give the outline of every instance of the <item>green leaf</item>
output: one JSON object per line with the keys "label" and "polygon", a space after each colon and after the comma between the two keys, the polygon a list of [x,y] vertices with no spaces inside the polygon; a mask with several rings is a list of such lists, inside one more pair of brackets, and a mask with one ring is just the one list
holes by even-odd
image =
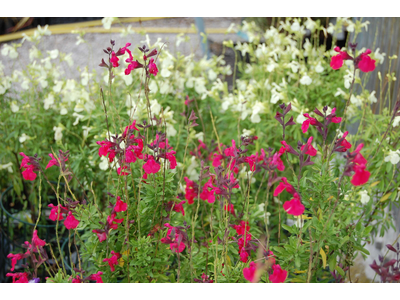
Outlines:
{"label": "green leaf", "polygon": [[344,244],[349,240],[349,236],[347,236],[343,238],[341,242],[339,247],[340,247]]}
{"label": "green leaf", "polygon": [[336,258],[336,254],[334,253],[330,256],[329,261],[329,269],[332,270],[330,271],[335,270],[336,264],[337,263]]}
{"label": "green leaf", "polygon": [[345,274],[343,270],[343,269],[338,266],[336,266],[335,269],[341,276],[345,276]]}

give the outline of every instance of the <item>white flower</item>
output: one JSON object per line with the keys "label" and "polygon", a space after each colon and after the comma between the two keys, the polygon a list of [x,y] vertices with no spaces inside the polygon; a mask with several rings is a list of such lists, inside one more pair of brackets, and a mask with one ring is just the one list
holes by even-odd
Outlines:
{"label": "white flower", "polygon": [[101,162],[99,164],[99,168],[102,170],[107,170],[108,168],[108,164],[109,166],[108,160],[106,156],[101,156],[103,157],[100,157]]}
{"label": "white flower", "polygon": [[315,66],[315,71],[318,73],[322,73],[324,70],[323,66],[322,68],[320,61],[316,67]]}
{"label": "white flower", "polygon": [[389,162],[390,161],[393,165],[397,165],[395,164],[399,163],[400,159],[399,153],[400,155],[400,150],[394,151],[390,150],[389,153],[390,154],[386,157],[385,158],[385,162]]}
{"label": "white flower", "polygon": [[356,25],[352,22],[350,22],[350,23],[346,28],[348,32],[354,32],[355,26]]}
{"label": "white flower", "polygon": [[260,102],[258,100],[254,106],[253,104],[252,111],[253,109],[252,114],[250,119],[252,123],[259,123],[261,120],[259,113],[263,113],[264,111],[264,105]]}
{"label": "white flower", "polygon": [[380,64],[383,64],[384,60],[384,56],[387,54],[383,53],[379,53],[380,49],[381,48],[377,48],[375,52],[374,53],[375,59],[379,60]]}
{"label": "white flower", "polygon": [[72,55],[71,53],[69,54],[64,57],[64,61],[68,63],[67,64],[70,66],[68,67],[72,67],[73,63]]}
{"label": "white flower", "polygon": [[13,171],[12,166],[13,166],[12,162],[7,163],[9,164],[0,165],[0,170],[5,169],[7,169],[9,173],[13,173]]}
{"label": "white flower", "polygon": [[102,23],[104,28],[106,29],[110,29],[113,22],[116,18],[114,17],[106,17],[102,19]]}
{"label": "white flower", "polygon": [[355,105],[357,106],[361,106],[362,104],[362,99],[358,96],[351,95],[350,102]]}
{"label": "white flower", "polygon": [[303,85],[310,85],[312,83],[312,79],[307,75],[305,75],[300,79],[300,83]]}
{"label": "white flower", "polygon": [[291,69],[293,73],[297,73],[299,69],[300,66],[298,62],[294,61],[291,62],[287,65],[292,68]]}
{"label": "white flower", "polygon": [[133,34],[136,32],[132,29],[132,25],[130,25],[126,28],[123,28],[120,36],[123,37],[125,37],[129,35],[129,34]]}
{"label": "white flower", "polygon": [[57,141],[60,141],[61,140],[63,135],[62,132],[63,128],[62,127],[58,127],[54,126],[53,129],[53,131],[55,131],[54,139]]}
{"label": "white flower", "polygon": [[366,190],[362,190],[364,191],[361,191],[358,193],[361,197],[361,203],[364,205],[368,203],[370,199],[370,196],[369,196],[367,191]]}
{"label": "white flower", "polygon": [[294,31],[299,31],[300,29],[300,23],[299,25],[298,21],[295,21],[291,26],[291,30]]}
{"label": "white flower", "polygon": [[1,54],[4,56],[8,56],[12,59],[16,58],[18,57],[18,53],[15,48],[7,44],[4,44],[2,51],[1,49]]}
{"label": "white flower", "polygon": [[28,136],[24,133],[23,132],[20,138],[19,136],[19,141],[21,144],[25,142],[25,141],[30,139],[32,138]]}
{"label": "white flower", "polygon": [[54,96],[51,94],[50,93],[46,99],[44,99],[44,109],[46,110],[50,109],[48,108],[54,104]]}
{"label": "white flower", "polygon": [[56,50],[47,51],[48,54],[51,59],[55,59],[57,58],[59,54],[59,50],[55,49]]}
{"label": "white flower", "polygon": [[271,98],[270,102],[274,104],[276,104],[279,100],[284,99],[284,98],[282,94],[278,92],[276,88],[273,88],[271,92],[272,97]]}
{"label": "white flower", "polygon": [[14,113],[18,112],[19,111],[19,107],[20,106],[16,105],[16,103],[12,102],[10,106],[11,107],[11,111]]}
{"label": "white flower", "polygon": [[393,127],[397,127],[400,123],[400,116],[398,116],[394,118],[393,123]]}
{"label": "white flower", "polygon": [[348,74],[344,75],[344,82],[345,88],[349,89],[351,85],[351,83],[353,79],[353,75],[351,71],[347,69],[346,72]]}
{"label": "white flower", "polygon": [[29,57],[32,62],[35,58],[39,58],[41,53],[34,45],[29,49]]}
{"label": "white flower", "polygon": [[339,88],[337,88],[337,92],[333,95],[336,97],[340,95],[345,96],[346,96],[346,93],[342,90]]}
{"label": "white flower", "polygon": [[171,71],[170,72],[167,68],[163,68],[160,73],[162,77],[166,78],[170,76],[172,74]]}
{"label": "white flower", "polygon": [[243,131],[243,136],[247,136],[248,137],[253,135],[254,129],[246,130],[248,129],[243,129],[242,133]]}
{"label": "white flower", "polygon": [[377,98],[375,97],[375,93],[377,92],[373,91],[370,95],[369,98],[368,98],[372,105],[372,103],[377,103]]}
{"label": "white flower", "polygon": [[214,81],[217,77],[217,73],[212,69],[211,68],[208,72],[208,77],[210,81]]}
{"label": "white flower", "polygon": [[63,106],[62,106],[60,111],[60,115],[66,115],[68,112],[67,108],[66,108]]}
{"label": "white flower", "polygon": [[151,93],[157,93],[158,89],[158,88],[157,84],[155,80],[152,80],[149,85],[150,94]]}
{"label": "white flower", "polygon": [[83,131],[83,135],[85,139],[87,138],[88,134],[93,128],[93,127],[82,126]]}
{"label": "white flower", "polygon": [[173,125],[169,123],[166,123],[166,130],[167,136],[174,136],[178,133],[177,132]]}
{"label": "white flower", "polygon": [[158,115],[159,115],[159,114],[161,110],[161,106],[155,98],[154,100],[150,100],[150,107],[151,113],[154,115],[152,116]]}
{"label": "white flower", "polygon": [[296,222],[294,223],[296,227],[301,228],[304,226],[304,222],[305,222],[304,218],[303,218],[300,216],[299,215],[296,219]]}
{"label": "white flower", "polygon": [[338,138],[340,139],[343,135],[344,134],[340,129],[336,129],[336,132],[338,132]]}
{"label": "white flower", "polygon": [[187,171],[186,172],[190,180],[195,180],[195,181],[199,179],[199,175],[196,170],[196,169],[199,165],[196,160],[196,158],[197,157],[193,156],[191,158],[191,163],[187,169]]}
{"label": "white flower", "polygon": [[304,23],[307,29],[311,31],[313,31],[314,27],[315,29],[316,23],[317,22],[314,22],[311,18],[307,17],[307,21]]}
{"label": "white flower", "polygon": [[53,90],[55,93],[59,93],[61,91],[63,84],[63,82],[61,81],[54,81],[54,85],[55,84],[53,88]]}
{"label": "white flower", "polygon": [[75,117],[76,117],[76,119],[73,124],[75,126],[79,123],[80,119],[84,118],[84,116],[75,112],[74,112],[72,116]]}
{"label": "white flower", "polygon": [[200,133],[195,134],[195,137],[199,140],[204,141],[204,133],[202,132],[198,132]]}
{"label": "white flower", "polygon": [[194,88],[195,86],[195,91],[199,94],[203,94],[207,92],[207,90],[205,86],[205,79],[202,77],[198,77],[200,78],[195,78],[195,83]]}
{"label": "white flower", "polygon": [[304,118],[303,111],[301,111],[301,112],[296,119],[296,122],[299,124],[303,124],[304,121],[308,119],[305,117]]}
{"label": "white flower", "polygon": [[[81,73],[81,83],[84,87],[85,86],[88,84],[89,80],[92,76],[92,74],[88,73],[85,69],[85,71]],[[130,76],[125,76],[128,77]]]}

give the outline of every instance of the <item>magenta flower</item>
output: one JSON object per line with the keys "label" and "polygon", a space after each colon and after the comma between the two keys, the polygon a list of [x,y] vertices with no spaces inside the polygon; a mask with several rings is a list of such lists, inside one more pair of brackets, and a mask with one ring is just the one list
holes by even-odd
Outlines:
{"label": "magenta flower", "polygon": [[67,229],[74,229],[78,226],[79,222],[74,216],[73,216],[71,211],[69,211],[68,214],[67,218],[65,219],[64,224]]}
{"label": "magenta flower", "polygon": [[232,203],[224,206],[224,210],[229,212],[235,216],[236,216],[235,213],[234,205]]}
{"label": "magenta flower", "polygon": [[127,210],[127,203],[124,202],[119,199],[121,199],[118,195],[117,197],[117,201],[114,208],[115,212],[123,212]]}
{"label": "magenta flower", "polygon": [[376,66],[375,67],[376,60],[371,59],[371,57],[367,55],[371,53],[371,50],[369,49],[368,48],[365,52],[360,55],[360,60],[358,63],[358,68],[363,72],[369,72],[374,71]]}
{"label": "magenta flower", "polygon": [[169,160],[170,164],[170,169],[175,169],[177,165],[176,157],[173,155],[177,153],[175,151],[171,151],[165,154],[165,155],[168,160]]}
{"label": "magenta flower", "polygon": [[98,153],[100,157],[109,155],[108,156],[110,162],[113,162],[114,158],[116,154],[115,150],[109,148],[116,146],[115,145],[115,144],[111,142],[106,140],[107,141],[97,141],[96,143],[101,146]]}
{"label": "magenta flower", "polygon": [[305,133],[307,132],[310,124],[315,126],[315,125],[319,124],[318,123],[317,119],[310,117],[308,113],[302,114],[308,119],[304,121],[301,127],[302,132]]}
{"label": "magenta flower", "polygon": [[110,58],[110,62],[111,62],[113,67],[115,68],[119,66],[118,60],[119,62],[119,60],[114,51],[112,51],[112,57]]}
{"label": "magenta flower", "polygon": [[107,218],[107,223],[108,223],[110,228],[116,230],[118,228],[118,224],[123,222],[124,218],[120,219],[116,219],[116,213],[112,213],[110,217],[109,215]]}
{"label": "magenta flower", "polygon": [[37,246],[41,246],[41,247],[45,246],[46,242],[45,241],[40,239],[37,234],[37,230],[34,230],[32,240],[32,246],[35,250]]}
{"label": "magenta flower", "polygon": [[286,191],[292,194],[296,192],[295,191],[292,185],[288,183],[286,177],[282,177],[281,180],[282,180],[276,188],[274,192],[274,196],[276,197],[277,196],[281,193],[286,189]]}
{"label": "magenta flower", "polygon": [[103,259],[103,262],[108,262],[109,265],[112,273],[113,272],[115,271],[115,265],[119,264],[118,263],[118,259],[121,257],[120,253],[117,253],[113,251],[111,251],[112,256],[109,258],[107,258]]}
{"label": "magenta flower", "polygon": [[244,268],[243,271],[243,275],[245,279],[253,283],[256,279],[255,276],[257,269],[256,263],[252,261],[253,262],[250,262],[249,268]]}
{"label": "magenta flower", "polygon": [[240,221],[240,224],[238,225],[234,225],[233,228],[237,231],[235,232],[239,235],[244,235],[245,232],[249,233],[250,227],[248,221]]}
{"label": "magenta flower", "polygon": [[179,253],[181,253],[186,248],[185,241],[187,241],[186,237],[183,233],[178,227],[174,227],[167,223],[163,225],[168,228],[167,235],[166,237],[161,239],[161,242],[166,244],[170,244],[170,248],[172,252]]}
{"label": "magenta flower", "polygon": [[143,168],[146,174],[153,174],[157,173],[160,169],[160,164],[159,164],[155,161],[153,156],[152,155],[148,155],[147,158],[148,159],[146,163],[143,166]]}
{"label": "magenta flower", "polygon": [[89,280],[96,281],[96,283],[103,283],[103,281],[101,277],[101,274],[102,276],[103,272],[99,271],[95,274],[93,274],[89,276]]}
{"label": "magenta flower", "polygon": [[155,76],[157,75],[158,71],[156,64],[155,65],[154,60],[152,57],[149,62],[149,65],[148,66],[150,74],[153,74]]}
{"label": "magenta flower", "polygon": [[183,216],[185,215],[184,208],[183,209],[183,204],[184,204],[187,202],[184,200],[179,203],[175,203],[173,210],[176,212],[181,212]]}
{"label": "magenta flower", "polygon": [[14,271],[15,267],[16,263],[17,265],[18,260],[21,260],[25,258],[24,254],[13,254],[11,253],[7,255],[8,256],[6,257],[11,259],[11,269],[9,270]]}
{"label": "magenta flower", "polygon": [[283,207],[288,214],[296,216],[302,215],[304,212],[305,208],[296,194],[294,198],[292,200],[288,201],[286,201],[283,205]]}
{"label": "magenta flower", "polygon": [[[311,143],[312,143],[313,138],[312,136],[308,139],[307,144],[308,150],[304,153],[311,156],[316,156],[317,152],[317,150],[313,147]],[[303,150],[306,146],[307,145],[303,145],[302,147],[301,145],[301,151],[303,151]]]}
{"label": "magenta flower", "polygon": [[64,207],[60,204],[56,206],[52,205],[54,204],[49,204],[48,207],[52,208],[50,214],[49,219],[53,221],[59,220],[63,220],[63,217],[64,219],[63,213],[67,213],[67,208]]}
{"label": "magenta flower", "polygon": [[[203,200],[207,200],[209,204],[210,203],[214,203],[215,201],[215,192],[217,188],[212,184],[212,178],[210,178],[205,184],[201,193],[200,194],[200,198]],[[212,190],[209,190],[210,189]]]}
{"label": "magenta flower", "polygon": [[23,273],[7,273],[6,276],[8,277],[12,277],[13,279],[13,283],[29,283],[28,276],[29,275],[25,272]]}
{"label": "magenta flower", "polygon": [[196,198],[198,194],[198,189],[196,184],[192,181],[187,178],[189,177],[184,177],[185,183],[186,181],[185,195],[185,199],[188,200],[188,204],[190,205],[194,203],[194,198]]}
{"label": "magenta flower", "polygon": [[334,50],[340,54],[337,55],[332,57],[331,60],[330,66],[335,70],[340,69],[343,65],[344,60],[352,59],[353,58],[344,51],[341,51],[339,47],[335,47]]}
{"label": "magenta flower", "polygon": [[24,179],[27,180],[32,181],[36,179],[37,175],[37,174],[33,172],[39,170],[38,166],[35,165],[37,164],[33,164],[31,158],[26,155],[22,152],[18,154],[20,154],[23,157],[20,168],[25,168],[25,169],[22,173]]}
{"label": "magenta flower", "polygon": [[107,236],[106,232],[104,231],[106,230],[100,230],[94,229],[96,230],[92,230],[92,232],[96,233],[96,234],[98,238],[100,243],[106,240]]}
{"label": "magenta flower", "polygon": [[245,262],[243,263],[247,263],[249,254],[248,255],[247,251],[241,251],[240,254],[240,261]]}
{"label": "magenta flower", "polygon": [[278,264],[276,264],[272,266],[273,272],[270,276],[269,274],[269,280],[273,283],[284,283],[287,277],[288,272],[285,270],[281,269],[280,265]]}
{"label": "magenta flower", "polygon": [[121,176],[125,176],[131,174],[122,170],[128,169],[128,166],[122,166],[124,167],[119,167],[117,170],[117,174]]}

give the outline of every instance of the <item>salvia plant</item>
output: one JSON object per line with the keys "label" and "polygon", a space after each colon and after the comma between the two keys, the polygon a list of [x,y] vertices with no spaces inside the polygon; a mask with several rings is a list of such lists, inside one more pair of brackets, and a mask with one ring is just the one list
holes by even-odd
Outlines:
{"label": "salvia plant", "polygon": [[[56,64],[68,62],[68,55],[48,50],[48,57],[38,50],[39,40],[47,31],[40,28],[30,52],[32,64],[20,75],[16,69],[11,77],[4,77],[2,100],[13,111],[2,114],[3,129],[1,134],[8,141],[0,159],[9,158],[10,162],[2,166],[10,172],[15,194],[26,209],[28,200],[36,203],[35,222],[30,239],[22,245],[25,252],[8,254],[12,266],[7,276],[14,282],[40,282],[38,269],[45,268],[47,282],[196,282],[200,283],[243,282],[352,282],[351,268],[357,255],[369,256],[366,246],[378,233],[382,235],[394,224],[387,211],[399,202],[399,175],[398,126],[400,119],[400,99],[390,99],[384,88],[376,95],[364,89],[367,76],[375,76],[376,64],[383,60],[383,55],[368,49],[359,49],[355,43],[329,49],[319,41],[319,33],[336,32],[346,21],[360,32],[366,24],[338,18],[337,25],[326,28],[309,19],[288,19],[262,33],[254,22],[244,23],[242,28],[249,36],[249,43],[225,42],[225,47],[234,49],[236,63],[232,72],[222,55],[196,62],[192,56],[172,55],[161,42],[134,47],[130,42],[119,48],[114,40],[103,50],[98,69],[91,73],[83,70],[80,84],[72,79],[63,80]],[[398,243],[396,248],[388,244],[388,250],[396,253],[397,259],[386,262],[382,256],[370,266],[380,277],[382,282],[399,282]],[[56,225],[56,236],[47,241],[38,235],[37,225],[48,222]],[[2,50],[3,55],[18,56],[18,45],[6,46]],[[345,127],[359,121],[358,131],[352,135]],[[18,80],[22,83],[22,99],[16,98]],[[305,28],[312,32],[311,39],[303,40]],[[388,76],[384,85],[390,85],[396,78]],[[234,78],[230,86],[225,79],[230,74]],[[97,82],[96,75],[102,71],[103,81]],[[47,194],[55,195],[54,200],[48,199]]]}

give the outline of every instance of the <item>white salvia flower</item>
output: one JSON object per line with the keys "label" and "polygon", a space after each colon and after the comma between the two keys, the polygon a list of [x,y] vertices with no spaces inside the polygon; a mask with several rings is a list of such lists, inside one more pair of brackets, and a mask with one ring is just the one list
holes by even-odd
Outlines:
{"label": "white salvia flower", "polygon": [[29,83],[30,83],[28,78],[26,78],[22,81],[21,86],[21,88],[25,90],[28,90],[29,88]]}
{"label": "white salvia flower", "polygon": [[113,22],[116,18],[114,17],[106,17],[102,19],[102,23],[104,28],[106,29],[110,29]]}
{"label": "white salvia flower", "polygon": [[268,65],[267,64],[266,69],[268,72],[272,72],[277,66],[278,68],[278,64],[276,63],[271,59],[270,58]]}
{"label": "white salvia flower", "polygon": [[296,122],[299,124],[303,124],[304,121],[308,119],[305,117],[304,118],[303,111],[301,111],[301,112],[296,119]]}
{"label": "white salvia flower", "polygon": [[350,32],[354,32],[355,26],[355,24],[353,22],[349,21],[350,24],[346,27],[347,31]]}
{"label": "white salvia flower", "polygon": [[[89,80],[92,76],[92,74],[88,73],[85,69],[85,71],[81,73],[81,83],[84,87],[85,86],[88,84]],[[128,77],[127,75],[126,77]]]}
{"label": "white salvia flower", "polygon": [[300,66],[298,62],[294,61],[290,62],[288,65],[291,69],[293,73],[297,73],[299,69]]}
{"label": "white salvia flower", "polygon": [[169,69],[163,68],[160,73],[162,77],[166,78],[170,76],[172,74],[171,71],[167,70]]}
{"label": "white salvia flower", "polygon": [[300,23],[299,25],[298,21],[295,21],[291,26],[291,30],[294,31],[299,31],[300,29]]}
{"label": "white salvia flower", "polygon": [[353,75],[351,71],[347,69],[346,72],[348,74],[344,75],[344,82],[345,88],[349,89],[351,85],[351,83],[353,79]]}
{"label": "white salvia flower", "polygon": [[16,58],[18,57],[18,53],[15,48],[7,44],[4,44],[3,49],[2,48],[1,52],[3,56],[8,56],[12,59]]}
{"label": "white salvia flower", "polygon": [[75,126],[79,123],[80,119],[83,119],[84,117],[84,116],[75,112],[74,112],[72,116],[75,117],[76,117],[76,119],[73,124]]}
{"label": "white salvia flower", "polygon": [[33,61],[35,58],[39,58],[41,53],[34,45],[29,49],[29,55],[30,61]]}
{"label": "white salvia flower", "polygon": [[375,93],[377,92],[373,91],[370,95],[369,98],[368,98],[372,105],[372,103],[377,103],[377,98],[375,97]]}
{"label": "white salvia flower", "polygon": [[178,133],[177,132],[173,125],[169,123],[166,123],[166,130],[167,136],[174,136]]}
{"label": "white salvia flower", "polygon": [[400,116],[398,116],[394,118],[393,123],[393,127],[397,127],[400,123]]}
{"label": "white salvia flower", "polygon": [[398,162],[399,164],[400,158],[399,153],[400,155],[400,150],[395,151],[389,150],[389,154],[386,158],[385,156],[385,162],[389,162],[389,160],[391,164],[396,165]]}
{"label": "white salvia flower", "polygon": [[204,141],[204,133],[202,132],[198,132],[200,133],[195,134],[195,137],[199,140]]}
{"label": "white salvia flower", "polygon": [[303,85],[310,85],[312,83],[312,79],[306,74],[300,79],[300,83]]}
{"label": "white salvia flower", "polygon": [[[338,138],[340,139],[343,135],[344,134],[340,129],[336,129],[336,132],[338,132]],[[328,113],[327,114],[328,116]]]}
{"label": "white salvia flower", "polygon": [[11,108],[11,110],[14,114],[15,113],[19,111],[19,106],[14,102],[12,102],[10,106]]}
{"label": "white salvia flower", "polygon": [[277,91],[276,87],[272,89],[271,94],[272,96],[270,102],[274,104],[276,104],[279,100],[284,99],[283,95]]}
{"label": "white salvia flower", "polygon": [[60,93],[61,89],[62,89],[63,83],[62,81],[56,81],[58,80],[54,81],[53,91],[56,93]]}
{"label": "white salvia flower", "polygon": [[51,94],[49,94],[47,98],[44,99],[44,109],[46,110],[50,109],[48,108],[54,104],[54,96]]}
{"label": "white salvia flower", "polygon": [[72,55],[71,53],[67,55],[66,55],[63,60],[70,66],[68,67],[72,67],[73,63]]}
{"label": "white salvia flower", "polygon": [[54,137],[55,141],[59,141],[61,140],[63,135],[62,132],[63,128],[62,127],[58,127],[54,126],[53,129],[54,132],[55,130],[55,134]]}
{"label": "white salvia flower", "polygon": [[264,106],[261,102],[257,101],[255,105],[253,105],[252,110],[253,108],[252,114],[250,119],[252,123],[259,123],[261,120],[259,113],[263,113],[264,111]]}
{"label": "white salvia flower", "polygon": [[386,54],[384,53],[379,53],[380,49],[381,48],[377,48],[375,52],[374,53],[375,59],[378,59],[381,65],[382,63],[383,65],[384,60],[384,56],[386,56]]}
{"label": "white salvia flower", "polygon": [[316,26],[316,22],[314,22],[311,18],[307,17],[307,21],[304,23],[307,29],[311,31],[311,33]]}
{"label": "white salvia flower", "polygon": [[243,129],[242,133],[243,131],[243,136],[247,136],[248,137],[253,135],[254,129],[246,130],[248,129]]}
{"label": "white salvia flower", "polygon": [[367,190],[362,190],[364,191],[361,191],[358,193],[361,197],[361,203],[364,205],[368,203],[370,199],[370,195],[369,197]]}
{"label": "white salvia flower", "polygon": [[63,106],[62,106],[60,111],[60,115],[66,115],[68,112],[67,108],[66,108]]}
{"label": "white salvia flower", "polygon": [[106,170],[108,169],[108,165],[109,165],[107,157],[103,156],[101,157],[100,158],[101,162],[99,163],[99,167],[100,169],[105,171]]}
{"label": "white salvia flower", "polygon": [[323,66],[322,68],[320,61],[316,67],[315,66],[315,71],[318,73],[322,73],[324,70]]}
{"label": "white salvia flower", "polygon": [[208,77],[210,81],[214,81],[217,77],[217,73],[212,69],[211,68],[208,72]]}
{"label": "white salvia flower", "polygon": [[342,90],[339,88],[337,88],[337,92],[333,95],[336,97],[340,95],[345,96],[346,96],[346,93]]}
{"label": "white salvia flower", "polygon": [[93,127],[82,126],[83,131],[83,135],[85,139],[87,138],[88,134],[93,128]]}
{"label": "white salvia flower", "polygon": [[37,34],[40,34],[42,36],[46,35],[49,36],[51,35],[51,31],[48,29],[48,25],[46,25],[42,28],[39,24],[36,31],[39,33]]}
{"label": "white salvia flower", "polygon": [[251,74],[253,71],[253,66],[249,64],[246,65],[245,73],[247,74]]}
{"label": "white salvia flower", "polygon": [[121,37],[125,37],[131,34],[133,34],[136,32],[132,29],[132,25],[130,25],[126,28],[123,28],[121,33],[120,35]]}
{"label": "white salvia flower", "polygon": [[152,116],[156,115],[160,115],[159,114],[161,110],[161,106],[155,98],[154,100],[150,100],[150,107],[151,113],[154,115]]}
{"label": "white salvia flower", "polygon": [[47,51],[47,54],[48,52],[50,58],[52,59],[56,59],[57,58],[59,54],[59,50],[55,49],[56,50]]}
{"label": "white salvia flower", "polygon": [[361,106],[362,104],[362,99],[358,96],[351,95],[350,102],[355,105],[357,106]]}
{"label": "white salvia flower", "polygon": [[237,79],[236,82],[237,88],[241,91],[245,91],[247,88],[247,84],[248,84],[245,80],[241,80]]}
{"label": "white salvia flower", "polygon": [[19,141],[21,144],[25,142],[27,140],[31,139],[31,137],[30,137],[24,133],[23,132],[20,138],[19,136]]}
{"label": "white salvia flower", "polygon": [[12,166],[13,166],[12,162],[7,163],[9,164],[0,165],[0,170],[3,169],[7,169],[9,173],[13,173],[13,171]]}
{"label": "white salvia flower", "polygon": [[157,93],[158,89],[158,88],[157,84],[155,80],[152,80],[149,85],[150,94],[151,93]]}

